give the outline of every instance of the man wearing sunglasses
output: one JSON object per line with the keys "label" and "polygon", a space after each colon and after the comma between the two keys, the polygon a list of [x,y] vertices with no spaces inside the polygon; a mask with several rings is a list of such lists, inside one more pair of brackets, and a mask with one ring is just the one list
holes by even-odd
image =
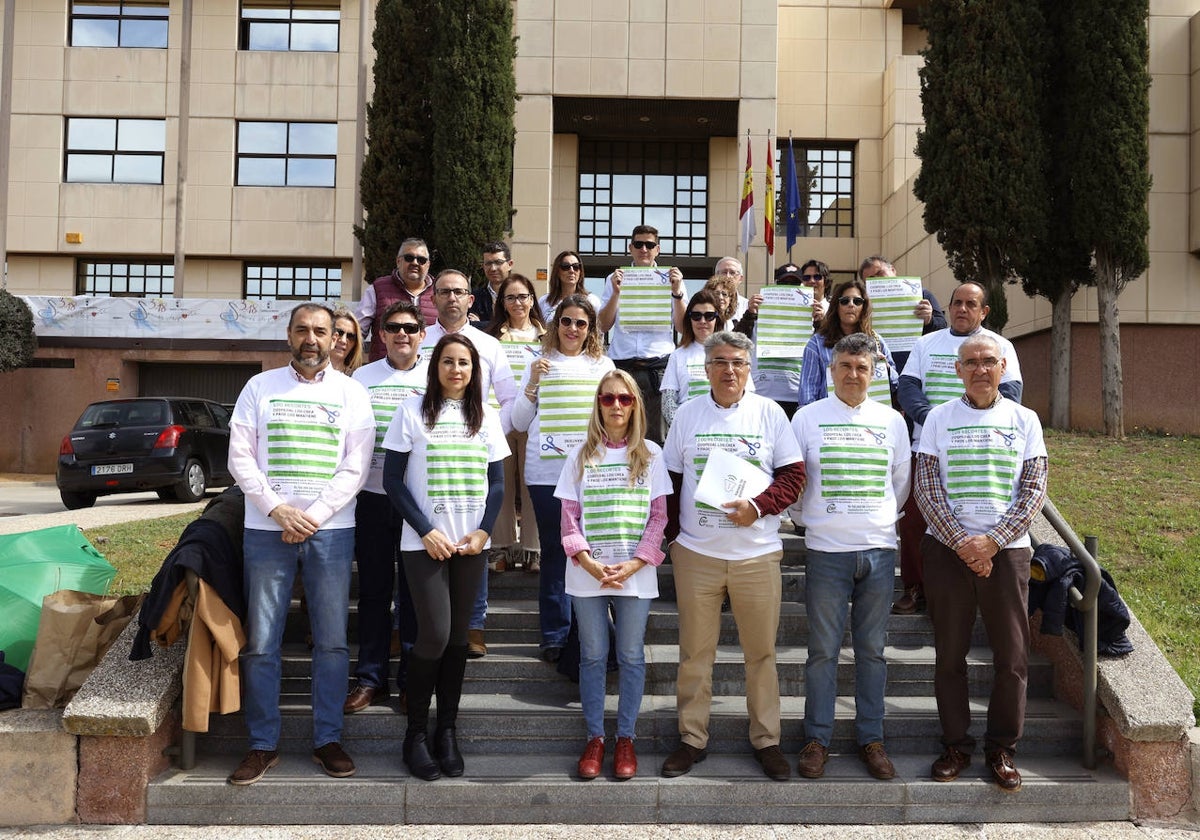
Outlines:
{"label": "man wearing sunglasses", "polygon": [[364,334],[371,335],[369,361],[374,362],[385,357],[387,350],[375,315],[398,301],[407,301],[418,307],[427,323],[432,323],[437,317],[432,285],[432,280],[429,275],[430,257],[427,244],[419,238],[408,238],[403,241],[396,259],[396,267],[392,273],[375,279],[372,284],[364,289],[362,298],[355,312]]}
{"label": "man wearing sunglasses", "polygon": [[[670,355],[675,348],[672,332],[672,324],[681,322],[684,314],[684,288],[682,272],[672,267],[669,274],[672,300],[671,309],[664,309],[661,329],[626,331],[620,323],[619,308],[623,271],[619,267],[606,279],[598,317],[601,331],[609,332],[609,355],[617,367],[629,373],[637,383],[644,398],[647,417],[646,438],[661,444],[664,437],[661,409],[661,381]],[[634,267],[654,267],[659,251],[658,229],[648,225],[637,225],[632,232],[629,249]]]}
{"label": "man wearing sunglasses", "polygon": [[474,301],[471,306],[468,315],[469,320],[486,328],[492,320],[500,287],[511,274],[513,263],[509,246],[503,242],[498,241],[485,244],[482,249],[481,262],[486,281],[474,291]]}
{"label": "man wearing sunglasses", "polygon": [[398,301],[387,308],[381,320],[385,358],[357,369],[353,378],[368,389],[376,423],[374,448],[366,484],[358,496],[355,521],[355,552],[359,573],[358,629],[359,653],[354,673],[356,680],[342,707],[345,714],[356,713],[389,696],[389,660],[393,622],[390,608],[398,569],[399,581],[398,613],[401,644],[400,662],[396,680],[402,711],[405,707],[407,653],[415,641],[416,621],[402,564],[396,561],[402,521],[383,489],[384,437],[399,404],[407,398],[425,393],[428,360],[418,351],[425,336],[425,321],[419,309],[408,301]]}

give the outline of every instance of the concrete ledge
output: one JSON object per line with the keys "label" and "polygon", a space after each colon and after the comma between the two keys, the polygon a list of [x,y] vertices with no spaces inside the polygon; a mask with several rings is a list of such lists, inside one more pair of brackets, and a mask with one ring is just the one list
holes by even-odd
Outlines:
{"label": "concrete ledge", "polygon": [[182,690],[182,674],[186,649],[186,637],[182,637],[170,648],[165,649],[155,646],[154,656],[147,660],[130,661],[128,657],[137,628],[136,616],[125,629],[64,711],[62,719],[65,730],[76,735],[145,737],[156,734]]}
{"label": "concrete ledge", "polygon": [[78,774],[77,738],[63,731],[60,710],[27,710],[16,709],[0,713],[0,800],[3,804],[4,816],[0,824],[12,826],[75,823],[76,789]]}

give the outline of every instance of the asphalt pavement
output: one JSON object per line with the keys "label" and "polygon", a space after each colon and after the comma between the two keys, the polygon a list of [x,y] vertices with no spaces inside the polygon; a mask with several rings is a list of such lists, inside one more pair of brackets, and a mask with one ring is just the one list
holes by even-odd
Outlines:
{"label": "asphalt pavement", "polygon": [[201,509],[207,500],[220,491],[211,489],[203,502],[185,503],[160,500],[155,492],[120,494],[99,497],[94,507],[71,511],[67,510],[60,499],[53,475],[0,474],[0,535],[20,533],[63,524],[75,524],[84,529],[131,521],[164,517],[188,511]]}

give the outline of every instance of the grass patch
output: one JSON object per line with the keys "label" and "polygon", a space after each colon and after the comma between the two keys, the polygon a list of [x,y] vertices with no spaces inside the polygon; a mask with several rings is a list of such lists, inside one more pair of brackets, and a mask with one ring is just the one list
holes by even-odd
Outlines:
{"label": "grass patch", "polygon": [[[1200,543],[1200,438],[1143,434],[1118,441],[1091,434],[1047,431],[1046,440],[1050,458],[1050,496],[1079,536],[1093,534],[1099,537],[1099,561],[1113,576],[1123,597],[1194,694],[1200,696]],[[111,591],[121,595],[145,591],[168,551],[174,546],[182,530],[197,514],[182,515],[92,529],[86,534],[119,570]],[[1200,700],[1194,710],[1200,719]]]}

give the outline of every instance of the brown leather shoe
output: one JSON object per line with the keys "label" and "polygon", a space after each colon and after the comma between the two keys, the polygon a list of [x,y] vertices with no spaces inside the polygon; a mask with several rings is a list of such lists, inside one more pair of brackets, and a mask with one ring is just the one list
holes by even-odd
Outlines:
{"label": "brown leather shoe", "polygon": [[986,757],[993,779],[1001,789],[1007,792],[1016,792],[1022,787],[1022,779],[1013,762],[1012,756],[1004,749],[989,752]]}
{"label": "brown leather shoe", "polygon": [[386,699],[389,695],[387,688],[368,686],[358,683],[348,694],[343,707],[344,714],[352,714],[362,711],[376,701]]}
{"label": "brown leather shoe", "polygon": [[487,648],[484,639],[484,631],[481,629],[469,629],[468,633],[467,654],[468,658],[475,659],[484,657],[487,653]]}
{"label": "brown leather shoe", "polygon": [[824,768],[828,755],[828,748],[815,740],[811,740],[800,751],[797,767],[797,772],[801,777],[812,779],[821,778],[824,773]]}
{"label": "brown leather shoe", "polygon": [[945,782],[953,781],[958,778],[959,774],[970,765],[971,759],[970,755],[951,746],[946,748],[942,755],[933,764],[931,770],[931,777],[934,781]]}
{"label": "brown leather shoe", "polygon": [[354,764],[338,742],[331,742],[313,751],[312,757],[314,762],[318,764],[327,775],[337,778],[353,776],[356,771]]}
{"label": "brown leather shoe", "polygon": [[672,778],[688,773],[694,764],[701,762],[707,757],[707,750],[694,747],[686,743],[681,743],[664,761],[661,770],[662,776]]}
{"label": "brown leather shoe", "polygon": [[895,769],[887,754],[883,744],[879,742],[872,742],[859,747],[859,758],[866,764],[869,774],[873,777],[880,780],[889,780],[895,778]]}
{"label": "brown leather shoe", "polygon": [[620,781],[628,780],[637,774],[637,759],[633,739],[626,737],[619,737],[616,743],[613,767],[614,778]]}
{"label": "brown leather shoe", "polygon": [[918,585],[906,587],[902,596],[894,602],[891,612],[898,615],[909,615],[925,611],[926,603],[922,588]]}
{"label": "brown leather shoe", "polygon": [[791,772],[790,765],[777,744],[755,750],[755,758],[763,769],[765,775],[776,781],[786,781],[790,778]]}
{"label": "brown leather shoe", "polygon": [[250,785],[262,779],[266,772],[278,764],[279,760],[279,753],[275,750],[250,750],[236,769],[227,779],[229,784],[241,786]]}
{"label": "brown leather shoe", "polygon": [[582,780],[592,780],[599,776],[602,768],[605,750],[605,742],[603,737],[596,737],[589,739],[577,764],[577,775]]}

